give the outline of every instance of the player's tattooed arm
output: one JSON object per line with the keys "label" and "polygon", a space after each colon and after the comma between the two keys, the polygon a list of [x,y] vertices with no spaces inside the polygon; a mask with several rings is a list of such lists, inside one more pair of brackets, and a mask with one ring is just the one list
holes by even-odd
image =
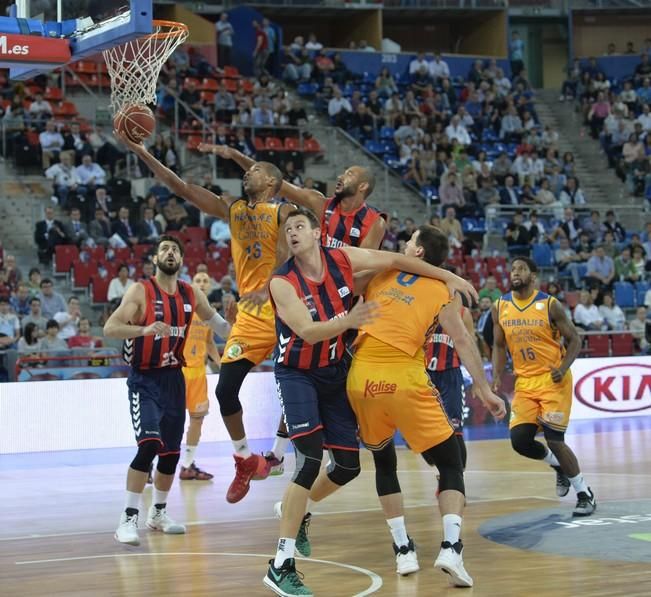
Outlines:
{"label": "player's tattooed arm", "polygon": [[581,351],[581,339],[575,327],[568,317],[563,308],[557,300],[552,300],[550,306],[550,318],[553,325],[557,328],[564,339],[566,347],[566,353],[559,367],[551,370],[552,379],[555,383],[559,383]]}
{"label": "player's tattooed arm", "polygon": [[493,391],[497,391],[501,384],[501,378],[506,368],[507,356],[506,352],[507,348],[506,344],[506,340],[503,329],[499,323],[498,318],[497,306],[493,304],[492,308],[493,334],[492,367],[493,383],[492,385]]}

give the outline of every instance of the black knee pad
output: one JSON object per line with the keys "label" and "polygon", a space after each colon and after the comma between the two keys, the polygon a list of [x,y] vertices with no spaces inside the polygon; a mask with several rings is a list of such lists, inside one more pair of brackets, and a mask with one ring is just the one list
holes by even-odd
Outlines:
{"label": "black knee pad", "polygon": [[329,449],[330,459],[330,463],[328,467],[328,478],[335,484],[342,486],[350,482],[360,474],[361,470],[358,450],[346,450],[335,448]]}
{"label": "black knee pad", "polygon": [[302,487],[309,490],[315,482],[320,470],[323,453],[323,433],[319,430],[292,440],[294,445],[296,457],[296,469],[292,481]]}
{"label": "black knee pad", "polygon": [[545,456],[547,451],[543,444],[534,439],[538,429],[536,424],[526,423],[513,427],[510,431],[510,436],[513,449],[518,453],[526,457],[533,459],[542,460]]}
{"label": "black knee pad", "polygon": [[562,443],[565,441],[565,432],[558,431],[547,427],[543,425],[543,433],[546,441],[549,443],[557,442]]}
{"label": "black knee pad", "polygon": [[129,467],[142,472],[149,472],[152,463],[157,454],[161,445],[158,441],[152,440],[144,441],[138,445],[138,451],[131,463]]}
{"label": "black knee pad", "polygon": [[397,457],[393,440],[380,450],[372,451],[375,467],[376,488],[378,496],[391,495],[389,494],[400,493],[401,490],[397,474]]}
{"label": "black knee pad", "polygon": [[429,449],[422,453],[423,458],[431,466],[436,466],[439,471],[439,491],[451,490],[455,490],[460,492],[465,495],[465,487],[463,475],[463,466],[458,441],[454,435],[452,435],[442,443]]}
{"label": "black knee pad", "polygon": [[242,359],[234,362],[224,363],[221,366],[215,394],[220,407],[221,416],[229,416],[241,411],[242,409],[239,397],[239,393],[244,379],[254,364],[246,359]]}
{"label": "black knee pad", "polygon": [[176,470],[177,465],[180,458],[180,453],[168,453],[163,455],[159,456],[157,465],[157,469],[160,473],[168,475],[174,475]]}

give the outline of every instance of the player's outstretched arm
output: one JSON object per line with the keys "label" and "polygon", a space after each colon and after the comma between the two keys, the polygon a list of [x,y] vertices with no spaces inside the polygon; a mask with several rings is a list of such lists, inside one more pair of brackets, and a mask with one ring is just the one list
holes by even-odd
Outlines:
{"label": "player's outstretched arm", "polygon": [[147,150],[142,143],[137,144],[132,142],[124,134],[114,131],[114,135],[132,151],[147,165],[157,178],[175,194],[185,199],[207,214],[226,220],[228,219],[228,211],[232,200],[217,195],[198,185],[186,183],[171,170],[161,163],[151,154]]}
{"label": "player's outstretched arm", "polygon": [[227,338],[231,330],[231,324],[224,319],[209,303],[207,297],[197,286],[193,285],[196,304],[195,305],[195,310],[199,318],[207,324],[217,334],[222,338]]}
{"label": "player's outstretched arm", "polygon": [[348,256],[355,272],[367,270],[373,270],[377,272],[394,269],[442,281],[448,286],[452,299],[458,291],[465,296],[470,305],[478,301],[478,295],[472,284],[449,271],[432,265],[420,259],[392,252],[350,247],[341,248]]}
{"label": "player's outstretched arm", "polygon": [[164,337],[169,335],[170,331],[170,326],[162,322],[155,322],[147,326],[131,324],[137,316],[143,314],[145,309],[145,290],[141,283],[135,283],[126,292],[118,308],[114,311],[106,322],[103,329],[105,337],[121,339],[128,339],[142,336],[157,335]]}
{"label": "player's outstretched arm", "polygon": [[498,391],[501,384],[501,378],[506,368],[507,358],[506,350],[507,350],[505,334],[499,322],[498,313],[495,303],[492,307],[493,335],[492,364],[492,370],[493,382],[492,386],[494,391]]}
{"label": "player's outstretched arm", "polygon": [[451,338],[462,362],[473,378],[473,386],[475,393],[496,419],[502,419],[506,412],[504,401],[493,393],[486,377],[481,357],[473,336],[469,331],[461,315],[461,296],[456,296],[452,301],[442,309],[439,315],[439,320],[444,330]]}
{"label": "player's outstretched arm", "polygon": [[378,250],[380,249],[387,230],[385,218],[379,217],[373,224],[365,237],[360,244],[360,248],[374,249]]}
{"label": "player's outstretched arm", "polygon": [[294,288],[289,282],[280,278],[272,278],[270,285],[270,292],[276,307],[277,314],[292,330],[298,336],[310,344],[313,344],[336,337],[348,329],[356,329],[374,319],[377,308],[376,303],[366,303],[361,299],[347,315],[325,322],[314,322],[307,307],[298,297]]}
{"label": "player's outstretched arm", "polygon": [[[284,180],[278,193],[290,201],[307,208],[311,210],[320,218],[324,208],[326,200],[322,193],[315,190],[305,189],[296,186]],[[245,171],[255,164],[255,160],[243,154],[236,149],[225,145],[203,144],[203,143],[198,146],[199,151],[206,153],[212,153],[223,159],[233,160]]]}
{"label": "player's outstretched arm", "polygon": [[560,304],[557,300],[552,300],[550,306],[550,317],[553,324],[560,332],[565,341],[566,349],[565,355],[558,369],[551,369],[552,378],[555,383],[559,383],[581,351],[581,339],[575,327]]}

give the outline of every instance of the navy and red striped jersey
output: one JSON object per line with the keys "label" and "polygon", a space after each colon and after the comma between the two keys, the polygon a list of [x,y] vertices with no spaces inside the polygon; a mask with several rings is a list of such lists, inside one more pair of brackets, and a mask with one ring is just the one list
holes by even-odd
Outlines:
{"label": "navy and red striped jersey", "polygon": [[425,346],[425,351],[426,365],[429,370],[436,371],[442,371],[461,367],[461,362],[452,340],[448,334],[444,331],[440,323],[438,322]]}
{"label": "navy and red striped jersey", "polygon": [[193,289],[190,285],[182,281],[178,281],[176,292],[172,295],[162,290],[157,284],[154,278],[138,282],[144,286],[146,295],[146,305],[145,316],[140,325],[147,326],[157,321],[163,322],[171,326],[171,335],[167,337],[153,336],[143,336],[126,340],[123,345],[123,359],[135,369],[176,368],[184,365],[183,351],[187,333],[195,307],[195,298]]}
{"label": "navy and red striped jersey", "polygon": [[351,212],[343,212],[340,200],[335,197],[327,199],[321,222],[322,246],[330,248],[339,248],[345,246],[359,247],[373,225],[378,218],[385,217],[376,208],[364,203],[356,210]]}
{"label": "navy and red striped jersey", "polygon": [[[347,256],[342,250],[322,248],[321,252],[325,270],[323,280],[319,282],[312,281],[303,275],[295,262],[295,258],[291,258],[273,275],[288,281],[295,289],[298,296],[308,308],[313,321],[328,321],[346,315],[353,306],[353,269]],[[345,349],[343,334],[329,340],[311,345],[295,334],[276,313],[276,330],[278,342],[274,355],[275,362],[299,369],[311,369],[329,366],[341,360]]]}

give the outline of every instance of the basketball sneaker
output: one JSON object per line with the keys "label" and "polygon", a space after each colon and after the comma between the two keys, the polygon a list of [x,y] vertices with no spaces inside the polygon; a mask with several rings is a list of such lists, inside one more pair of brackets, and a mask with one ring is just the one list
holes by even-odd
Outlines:
{"label": "basketball sneaker", "polygon": [[454,544],[454,545],[447,541],[441,542],[441,549],[434,565],[450,576],[450,581],[454,586],[461,587],[473,587],[473,580],[464,568],[462,554],[463,546],[461,540]]}
{"label": "basketball sneaker", "polygon": [[399,547],[394,543],[393,546],[394,552],[396,556],[396,573],[405,576],[409,574],[417,572],[420,569],[413,539],[409,538],[409,541],[407,545]]}
{"label": "basketball sneaker", "polygon": [[[311,546],[308,534],[309,527],[311,520],[311,513],[307,512],[304,516],[297,534],[295,547],[299,554],[305,557],[309,557],[311,554]],[[274,513],[278,519],[282,519],[282,502],[279,501],[274,504]]]}
{"label": "basketball sneaker", "polygon": [[274,567],[274,559],[269,560],[269,568],[267,573],[262,582],[278,595],[285,597],[296,596],[313,596],[313,592],[302,583],[303,575],[296,571],[294,557],[285,561],[283,565],[278,569]]}
{"label": "basketball sneaker", "polygon": [[157,508],[156,506],[152,505],[149,510],[146,524],[148,528],[162,532],[166,534],[185,534],[186,530],[185,526],[172,520],[168,515],[165,508]]}
{"label": "basketball sneaker", "polygon": [[182,466],[178,477],[182,480],[190,480],[207,481],[213,479],[214,475],[211,474],[198,468],[193,461],[189,467],[184,467]]}
{"label": "basketball sneaker", "polygon": [[260,480],[265,479],[269,474],[269,465],[263,455],[253,454],[246,459],[234,453],[235,467],[235,477],[228,489],[226,499],[229,503],[234,503],[238,502],[245,497],[250,488],[250,483],[252,479]]}
{"label": "basketball sneaker", "polygon": [[138,514],[128,515],[124,510],[121,515],[119,525],[115,532],[114,537],[118,542],[136,546],[140,544],[138,533]]}
{"label": "basketball sneaker", "polygon": [[269,451],[264,454],[265,459],[268,461],[270,469],[269,476],[281,476],[284,472],[284,456],[282,459],[278,459],[273,452]]}
{"label": "basketball sneaker", "polygon": [[558,497],[562,497],[566,496],[569,492],[571,485],[569,478],[565,475],[560,466],[554,466],[550,466],[555,470],[556,474],[556,493]]}
{"label": "basketball sneaker", "polygon": [[573,511],[573,517],[586,517],[592,515],[596,509],[596,500],[592,490],[588,487],[588,493],[584,492],[579,492],[577,495],[577,503]]}

